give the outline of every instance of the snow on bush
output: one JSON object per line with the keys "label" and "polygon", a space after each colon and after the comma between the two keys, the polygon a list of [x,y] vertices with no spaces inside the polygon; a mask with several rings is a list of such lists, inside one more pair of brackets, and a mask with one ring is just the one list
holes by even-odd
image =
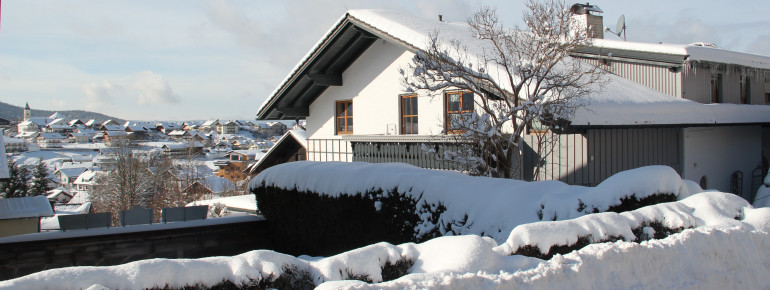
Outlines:
{"label": "snow on bush", "polygon": [[764,180],[763,184],[759,188],[754,199],[753,203],[755,207],[770,207],[770,173],[768,173]]}
{"label": "snow on bush", "polygon": [[[379,243],[325,258],[294,257],[266,250],[253,251],[232,257],[217,257],[197,259],[154,259],[107,267],[76,267],[48,270],[0,283],[0,289],[84,289],[97,285],[111,289],[176,288],[193,285],[208,287],[229,283],[236,286],[249,285],[290,288],[319,286],[323,289],[348,288],[398,289],[407,288],[519,288],[542,289],[565,288],[715,288],[767,288],[770,283],[765,277],[770,268],[770,243],[770,208],[755,209],[733,194],[716,192],[704,192],[676,202],[650,206],[623,214],[611,213],[591,214],[569,221],[540,222],[519,227],[511,233],[509,241],[499,245],[491,238],[473,235],[440,237],[419,244],[409,243],[398,245]],[[509,254],[516,240],[559,242],[557,230],[563,231],[561,236],[632,234],[627,229],[646,220],[659,220],[672,227],[694,227],[662,239],[634,243],[622,241],[589,245],[579,250],[547,260]],[[386,267],[400,261],[410,262],[398,279],[383,283]],[[374,284],[357,281],[342,281],[351,279],[365,280]]]}
{"label": "snow on bush", "polygon": [[[365,163],[315,162],[304,161],[283,164],[268,168],[250,182],[252,192],[257,188],[273,187],[317,194],[334,198],[342,196],[360,196],[365,198],[373,192],[382,192],[385,197],[391,194],[403,195],[415,201],[416,205],[414,214],[419,216],[420,221],[414,227],[415,242],[438,231],[442,235],[458,235],[473,234],[489,236],[499,242],[505,241],[512,229],[517,225],[544,220],[562,220],[576,218],[592,212],[602,212],[618,208],[628,210],[662,201],[673,201],[676,197],[689,195],[692,187],[684,182],[674,170],[665,166],[650,166],[618,173],[595,187],[571,186],[559,181],[528,182],[517,180],[468,176],[457,172],[430,170],[399,163],[375,164]],[[372,198],[371,202],[378,211],[382,206],[381,201]],[[626,200],[636,205],[625,209],[621,206]],[[444,211],[437,211],[437,207],[444,207]]]}

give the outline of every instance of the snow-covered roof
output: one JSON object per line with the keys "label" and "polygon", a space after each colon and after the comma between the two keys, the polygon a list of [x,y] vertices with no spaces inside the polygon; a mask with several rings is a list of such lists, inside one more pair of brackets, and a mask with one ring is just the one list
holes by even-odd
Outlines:
{"label": "snow-covered roof", "polygon": [[38,138],[45,139],[65,139],[67,138],[63,135],[59,133],[40,133],[42,134],[38,135]]}
{"label": "snow-covered roof", "polygon": [[109,125],[103,125],[102,128],[107,131],[124,131],[125,129],[123,126],[119,125],[111,124],[107,124]]}
{"label": "snow-covered roof", "polygon": [[94,178],[97,174],[97,171],[87,170],[80,174],[77,178],[74,183],[77,184],[93,184],[94,182]]}
{"label": "snow-covered roof", "polygon": [[66,176],[71,178],[73,177],[77,177],[87,170],[88,170],[88,167],[73,167],[69,168],[61,168],[57,170],[53,173],[60,172]]}
{"label": "snow-covered roof", "polygon": [[718,63],[732,64],[750,67],[766,69],[770,69],[770,57],[722,49],[698,43],[684,45],[680,44],[650,43],[629,42],[609,39],[593,39],[592,46],[599,48],[652,53],[656,54],[681,56],[690,61],[706,61]]}
{"label": "snow-covered roof", "polygon": [[55,119],[47,124],[48,126],[59,125],[65,125],[67,124],[65,119],[61,118],[55,118]]}
{"label": "snow-covered roof", "polygon": [[[762,106],[719,104],[715,105],[707,105],[668,96],[626,79],[607,74],[609,81],[600,92],[588,97],[590,103],[586,110],[578,110],[572,124],[576,125],[660,125],[765,123],[770,122],[770,107]],[[349,10],[321,39],[296,66],[259,109],[258,119],[266,119],[270,117],[285,118],[286,114],[277,114],[279,100],[289,94],[287,88],[301,81],[300,77],[314,62],[346,25],[352,24],[379,37],[400,45],[409,50],[423,50],[428,43],[432,33],[439,31],[439,42],[458,40],[470,51],[483,51],[490,45],[486,42],[478,39],[469,31],[466,23],[441,21],[419,17],[403,12],[384,10]],[[688,56],[690,60],[698,60],[739,64],[753,67],[770,68],[770,57],[760,56],[695,45],[666,45],[622,42],[610,40],[597,40],[595,45],[623,49],[631,49],[655,53]],[[498,74],[493,71],[501,68],[491,65],[486,72],[493,78]],[[470,54],[471,58],[478,57]]]}
{"label": "snow-covered roof", "polygon": [[4,130],[0,130],[0,179],[5,179],[9,178],[9,169],[6,154],[4,136]]}
{"label": "snow-covered roof", "polygon": [[770,106],[738,104],[704,104],[667,95],[637,83],[614,75],[609,74],[604,76],[610,80],[603,89],[587,97],[587,107],[576,110],[571,126],[631,126],[664,125],[706,125],[770,123]]}
{"label": "snow-covered roof", "polygon": [[58,187],[60,188],[53,189],[46,192],[46,196],[48,199],[52,199],[57,197],[58,195],[63,194],[68,195],[66,196],[72,197],[73,195],[67,189],[63,187]]}
{"label": "snow-covered roof", "polygon": [[201,126],[204,127],[209,127],[216,124],[219,124],[219,120],[217,119],[213,120],[208,120],[204,122]]}
{"label": "snow-covered roof", "polygon": [[49,201],[46,196],[40,195],[39,196],[16,198],[10,198],[0,199],[0,219],[8,219],[32,217],[38,217],[51,216],[54,214]]}
{"label": "snow-covered roof", "polygon": [[175,130],[169,133],[168,132],[168,136],[183,136],[188,135],[190,134],[186,131],[182,130]]}
{"label": "snow-covered roof", "polygon": [[125,131],[121,130],[108,130],[103,133],[108,136],[115,137],[127,136],[129,134]]}
{"label": "snow-covered roof", "polygon": [[249,166],[248,169],[251,173],[254,173],[266,166],[270,166],[273,164],[264,164],[269,161],[273,163],[271,156],[277,152],[289,138],[292,138],[306,150],[307,150],[308,146],[307,141],[307,135],[305,130],[289,130],[273,145],[270,148],[257,162]]}

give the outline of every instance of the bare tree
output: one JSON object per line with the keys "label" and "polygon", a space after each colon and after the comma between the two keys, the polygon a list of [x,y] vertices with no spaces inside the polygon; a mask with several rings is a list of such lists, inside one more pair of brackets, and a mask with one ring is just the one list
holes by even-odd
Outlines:
{"label": "bare tree", "polygon": [[124,143],[122,146],[116,147],[110,157],[114,159],[114,167],[110,170],[96,176],[94,188],[90,196],[95,212],[112,212],[113,224],[117,225],[119,221],[119,214],[120,210],[124,210],[131,209],[136,206],[149,207],[151,198],[151,176],[148,170],[148,161],[132,156],[131,148]]}
{"label": "bare tree", "polygon": [[[465,43],[456,39],[443,39],[438,31],[432,34],[426,49],[417,52],[411,64],[401,71],[406,89],[438,98],[444,89],[456,88],[472,92],[474,108],[467,111],[463,108],[457,110],[464,113],[448,116],[446,133],[453,133],[461,149],[445,152],[443,158],[465,163],[470,173],[497,177],[512,178],[520,177],[522,172],[522,136],[533,121],[542,123],[553,129],[562,129],[577,109],[586,105],[580,98],[592,92],[600,81],[602,71],[595,67],[570,58],[568,52],[590,43],[585,30],[571,29],[570,11],[563,2],[548,0],[541,2],[531,0],[526,3],[528,11],[524,13],[523,20],[525,27],[516,26],[511,29],[504,28],[498,20],[495,9],[487,7],[476,12],[467,22],[471,33],[478,39],[472,43]],[[449,100],[449,106],[469,103]],[[552,142],[553,138],[543,138],[543,142]],[[538,152],[542,158],[548,152]]]}

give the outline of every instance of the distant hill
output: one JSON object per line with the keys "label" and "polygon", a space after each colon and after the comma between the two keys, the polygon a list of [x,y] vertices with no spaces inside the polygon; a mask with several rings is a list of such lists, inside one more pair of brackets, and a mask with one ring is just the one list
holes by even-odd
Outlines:
{"label": "distant hill", "polygon": [[[102,114],[88,111],[80,110],[57,111],[37,110],[32,106],[30,106],[32,110],[31,113],[32,117],[47,117],[58,111],[60,118],[64,118],[69,120],[74,119],[79,119],[84,122],[91,119],[96,119],[99,123],[108,120],[112,120],[122,124],[125,120]],[[23,119],[23,107],[15,106],[0,101],[0,118],[6,119],[11,121]]]}

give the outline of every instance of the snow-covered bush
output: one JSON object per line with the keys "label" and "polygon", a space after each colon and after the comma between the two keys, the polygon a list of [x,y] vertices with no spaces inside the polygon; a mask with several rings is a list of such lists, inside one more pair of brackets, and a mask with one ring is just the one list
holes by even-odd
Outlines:
{"label": "snow-covered bush", "polygon": [[492,237],[499,242],[505,241],[511,230],[518,225],[545,220],[562,220],[576,218],[590,213],[612,211],[619,212],[632,210],[651,204],[674,201],[676,197],[689,195],[689,188],[672,168],[664,166],[651,166],[618,173],[595,187],[573,186],[557,181],[526,182],[517,180],[469,176],[454,172],[424,169],[405,164],[394,163],[382,164],[326,162],[293,162],[268,168],[251,181],[250,188],[255,193],[260,208],[270,224],[281,251],[299,254],[330,254],[379,241],[387,241],[392,243],[421,242],[437,236],[473,234]]}
{"label": "snow-covered bush", "polygon": [[764,180],[763,184],[759,188],[754,199],[753,204],[756,207],[770,207],[770,173],[768,173]]}

